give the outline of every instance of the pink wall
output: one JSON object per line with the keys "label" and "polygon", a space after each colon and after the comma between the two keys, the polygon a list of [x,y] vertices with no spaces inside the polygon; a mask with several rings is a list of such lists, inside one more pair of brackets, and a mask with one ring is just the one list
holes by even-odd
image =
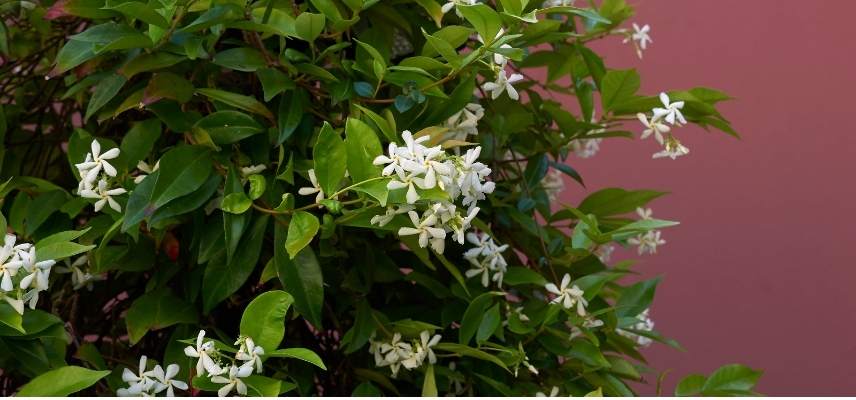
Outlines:
{"label": "pink wall", "polygon": [[[658,330],[679,340],[688,350],[685,354],[658,344],[646,352],[656,369],[674,369],[664,387],[671,392],[678,377],[695,372],[708,372],[725,363],[740,362],[765,370],[759,389],[769,395],[856,395],[856,267],[852,261],[856,237],[854,169],[856,134],[853,129],[856,100],[856,1],[703,0],[639,0],[635,21],[651,24],[654,43],[641,62],[618,38],[600,47],[610,68],[638,68],[643,78],[642,90],[649,93],[701,85],[722,89],[737,98],[722,108],[744,138],[738,141],[719,133],[708,133],[696,128],[682,128],[676,132],[692,153],[676,161],[650,159],[656,142],[609,140],[595,159],[570,161],[586,179],[590,190],[611,186],[670,190],[672,194],[652,204],[657,217],[682,221],[681,226],[663,232],[668,243],[657,256],[644,256],[638,267],[646,276],[665,275],[652,311]],[[583,190],[569,181],[563,200],[574,205],[584,194]]]}

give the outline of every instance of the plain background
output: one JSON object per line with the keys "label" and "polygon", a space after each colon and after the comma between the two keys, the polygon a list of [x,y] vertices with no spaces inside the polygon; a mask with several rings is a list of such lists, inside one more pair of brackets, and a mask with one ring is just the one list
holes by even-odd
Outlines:
{"label": "plain background", "polygon": [[[659,344],[644,352],[657,370],[671,369],[663,391],[671,394],[678,377],[691,373],[708,373],[724,363],[741,362],[765,371],[758,389],[768,395],[855,395],[856,389],[856,270],[852,256],[856,243],[854,168],[856,133],[853,129],[856,101],[856,1],[850,0],[636,0],[637,14],[631,21],[650,24],[653,43],[640,61],[630,45],[622,45],[619,37],[596,46],[610,68],[637,68],[643,78],[642,91],[653,95],[663,90],[705,86],[722,89],[736,98],[720,107],[742,136],[742,140],[688,126],[675,132],[691,150],[690,155],[676,160],[650,158],[658,148],[655,141],[609,139],[594,159],[568,161],[586,178],[587,190],[568,180],[562,201],[575,205],[589,191],[611,186],[669,190],[671,194],[652,203],[655,217],[681,221],[682,225],[663,232],[667,243],[656,256],[643,256],[637,268],[646,276],[664,276],[651,312],[657,329],[689,349],[685,354]],[[654,394],[653,384],[641,389],[642,394]],[[641,126],[630,123],[630,129],[640,133]]]}

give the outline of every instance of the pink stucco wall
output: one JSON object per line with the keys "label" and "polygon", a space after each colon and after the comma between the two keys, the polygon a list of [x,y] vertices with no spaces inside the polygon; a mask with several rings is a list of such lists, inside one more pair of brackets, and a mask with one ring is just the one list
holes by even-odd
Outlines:
{"label": "pink stucco wall", "polygon": [[[643,79],[642,90],[649,93],[701,85],[722,89],[737,98],[722,108],[744,139],[738,140],[692,127],[676,131],[692,154],[679,160],[650,160],[656,146],[654,141],[607,140],[597,158],[571,161],[593,190],[609,186],[670,190],[673,194],[652,203],[656,217],[681,221],[683,225],[663,232],[668,243],[657,256],[644,256],[637,268],[647,276],[664,275],[652,312],[658,330],[679,340],[689,350],[685,354],[657,344],[646,352],[656,369],[674,369],[664,387],[671,391],[678,377],[694,372],[708,372],[725,363],[740,362],[765,370],[759,389],[769,395],[856,394],[856,214],[856,183],[853,178],[856,147],[856,0],[637,0],[637,21],[651,24],[654,43],[641,61],[617,39],[600,47],[610,68],[638,67]],[[562,200],[574,204],[585,195],[584,190],[570,181]]]}

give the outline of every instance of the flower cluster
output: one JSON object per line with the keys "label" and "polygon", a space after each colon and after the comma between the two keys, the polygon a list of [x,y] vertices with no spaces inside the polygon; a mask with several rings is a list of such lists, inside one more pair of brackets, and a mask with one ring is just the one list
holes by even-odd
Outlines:
{"label": "flower cluster", "polygon": [[396,377],[401,366],[408,370],[412,370],[420,367],[427,358],[429,364],[434,364],[438,361],[432,349],[441,339],[441,335],[437,335],[431,336],[430,332],[426,331],[422,331],[418,340],[413,340],[412,342],[402,341],[402,334],[395,332],[390,342],[371,340],[369,350],[374,356],[376,367],[383,367],[389,366],[393,377]]}
{"label": "flower cluster", "polygon": [[642,140],[652,135],[662,145],[664,145],[664,150],[653,154],[652,158],[657,158],[668,157],[674,160],[678,157],[689,153],[689,149],[681,144],[670,132],[672,128],[668,125],[679,126],[687,124],[687,120],[684,117],[681,111],[685,103],[681,101],[672,102],[667,93],[660,93],[659,97],[664,107],[657,107],[652,110],[652,116],[649,121],[648,116],[642,113],[637,114],[638,119],[646,127],[641,136]]}
{"label": "flower cluster", "polygon": [[547,291],[555,296],[551,302],[553,304],[561,304],[564,309],[571,309],[576,305],[577,314],[583,318],[586,314],[585,306],[587,307],[588,303],[584,296],[584,292],[575,285],[569,287],[571,280],[570,274],[565,273],[559,286],[553,283],[548,283],[544,286]]}
{"label": "flower cluster", "polygon": [[[650,230],[652,231],[645,232],[627,240],[627,243],[638,247],[638,255],[649,254],[656,254],[658,247],[665,244],[667,242],[661,238],[662,233],[658,230]],[[650,209],[637,208],[637,213],[642,220],[647,220],[652,218],[652,210]]]}
{"label": "flower cluster", "polygon": [[504,275],[507,271],[507,263],[501,253],[508,249],[508,245],[497,245],[491,237],[485,232],[478,233],[468,233],[466,236],[467,240],[475,246],[466,251],[463,256],[473,267],[464,273],[469,278],[481,275],[481,282],[486,288],[491,280],[497,283],[497,287],[501,287]]}
{"label": "flower cluster", "polygon": [[[572,140],[569,144],[570,149],[574,152],[577,157],[584,158],[591,158],[599,152],[603,138],[585,138],[585,136],[603,133],[606,130],[602,128],[596,128],[585,133],[582,138]],[[597,124],[597,120],[593,111],[590,123],[593,124]]]}
{"label": "flower cluster", "polygon": [[202,330],[198,333],[195,346],[187,346],[184,350],[185,355],[192,358],[197,358],[196,376],[205,376],[206,372],[212,383],[224,385],[218,391],[218,396],[225,397],[234,390],[241,395],[247,395],[247,386],[241,379],[251,376],[253,372],[261,373],[263,368],[262,357],[265,353],[263,348],[255,344],[251,337],[241,336],[235,343],[240,347],[234,357],[235,362],[230,365],[219,363],[223,358],[213,341],[205,341],[205,331]]}
{"label": "flower cluster", "polygon": [[[629,328],[631,328],[636,331],[652,331],[654,327],[654,323],[649,314],[649,309],[646,309],[636,317],[637,322]],[[640,346],[646,347],[652,344],[653,340],[647,337],[625,330],[619,328],[615,331],[621,335],[634,340]]]}
{"label": "flower cluster", "polygon": [[32,310],[38,301],[39,293],[48,289],[50,272],[56,261],[52,260],[37,261],[36,248],[33,244],[27,243],[16,244],[17,238],[14,234],[6,234],[3,245],[0,249],[0,296],[20,314],[24,314],[24,306],[26,302]]}
{"label": "flower cluster", "polygon": [[117,212],[121,212],[121,205],[111,197],[123,194],[127,192],[124,188],[110,188],[107,181],[108,177],[116,177],[117,171],[109,161],[119,156],[120,152],[119,148],[114,148],[102,153],[100,143],[96,140],[92,140],[90,147],[92,152],[88,152],[84,161],[75,165],[81,178],[78,188],[78,194],[82,197],[96,200],[94,209],[97,213],[107,204]]}
{"label": "flower cluster", "polygon": [[558,200],[559,196],[565,189],[565,185],[562,172],[560,170],[552,169],[544,176],[541,182],[541,185],[551,202]]}
{"label": "flower cluster", "polygon": [[126,367],[122,374],[122,379],[129,387],[117,390],[117,395],[122,397],[133,396],[139,396],[148,397],[153,396],[166,390],[167,397],[175,397],[174,389],[187,390],[189,386],[185,382],[174,379],[180,371],[179,364],[171,364],[164,370],[160,365],[156,365],[153,369],[148,370],[147,361],[147,356],[143,355],[140,359],[137,374]]}
{"label": "flower cluster", "polygon": [[[438,252],[444,252],[446,234],[453,233],[456,241],[463,244],[465,232],[479,211],[476,202],[485,199],[485,195],[493,192],[496,183],[485,180],[491,171],[487,166],[477,161],[482,147],[471,148],[462,156],[447,154],[440,146],[428,147],[422,144],[430,138],[426,135],[415,139],[409,131],[403,131],[404,146],[389,143],[388,155],[380,155],[374,159],[374,165],[384,165],[381,176],[392,176],[386,187],[391,190],[406,189],[406,205],[388,207],[386,213],[372,218],[372,223],[383,226],[390,222],[397,214],[408,214],[413,226],[399,228],[399,236],[418,235],[419,246],[425,247],[429,245]],[[416,210],[415,204],[422,199],[418,189],[422,190],[441,189],[449,196],[448,201],[431,202],[421,215]],[[459,198],[462,207],[467,207],[466,212],[462,212],[455,203]]]}

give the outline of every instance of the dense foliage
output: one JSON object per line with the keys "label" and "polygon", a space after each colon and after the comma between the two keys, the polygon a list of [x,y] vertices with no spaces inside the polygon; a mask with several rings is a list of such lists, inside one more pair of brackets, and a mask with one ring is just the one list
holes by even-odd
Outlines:
{"label": "dense foliage", "polygon": [[[637,246],[640,254],[654,253],[663,242],[660,230],[676,223],[652,218],[646,205],[664,192],[613,188],[590,193],[580,204],[559,206],[554,200],[568,179],[583,191],[583,178],[570,166],[597,152],[604,139],[653,136],[664,148],[653,156],[675,158],[689,152],[674,135],[686,123],[736,134],[715,106],[729,96],[706,87],[642,95],[637,71],[609,69],[589,45],[596,40],[625,40],[641,54],[650,42],[649,27],[622,28],[634,12],[623,0],[584,1],[368,0],[26,0],[0,3],[0,104],[2,231],[7,234],[0,256],[0,361],[3,394],[62,395],[78,392],[113,395],[214,393],[260,395],[438,394],[477,395],[633,395],[628,383],[650,371],[638,349],[654,341],[680,347],[654,330],[648,313],[659,279],[638,281],[631,261],[609,262],[612,246]],[[707,377],[694,375],[681,382],[676,394],[750,394],[760,372],[732,364]]]}

